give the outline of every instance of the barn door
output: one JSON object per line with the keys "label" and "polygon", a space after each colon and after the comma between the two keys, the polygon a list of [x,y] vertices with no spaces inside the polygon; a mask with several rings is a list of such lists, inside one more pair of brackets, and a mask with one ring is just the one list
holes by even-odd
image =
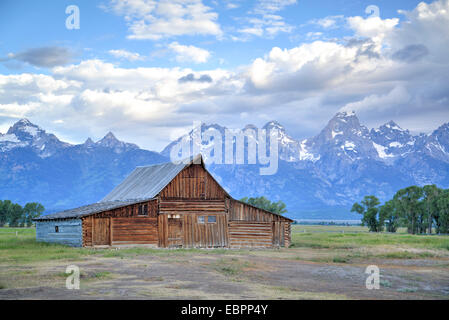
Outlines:
{"label": "barn door", "polygon": [[93,221],[93,245],[110,245],[110,219],[108,218],[94,218]]}
{"label": "barn door", "polygon": [[168,220],[168,247],[182,247],[182,219],[180,218],[175,218],[169,217]]}

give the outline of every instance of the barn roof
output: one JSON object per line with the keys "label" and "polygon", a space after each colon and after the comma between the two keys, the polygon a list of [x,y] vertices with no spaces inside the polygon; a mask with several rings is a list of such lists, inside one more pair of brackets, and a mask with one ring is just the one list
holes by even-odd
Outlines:
{"label": "barn roof", "polygon": [[171,182],[176,176],[180,172],[186,167],[194,163],[198,163],[205,166],[201,155],[188,158],[178,162],[171,162],[146,166],[137,167],[132,173],[99,202],[92,204],[43,216],[32,220],[47,220],[62,219],[77,218],[117,208],[150,200],[157,196],[163,188]]}
{"label": "barn roof", "polygon": [[45,215],[32,220],[45,220],[68,219],[81,218],[81,217],[101,212],[118,208],[137,203],[143,202],[151,199],[141,199],[139,200],[115,201],[104,202],[100,202],[88,205],[83,206],[73,209],[71,209],[52,214]]}
{"label": "barn roof", "polygon": [[124,180],[99,202],[118,201],[122,201],[134,199],[146,199],[153,198],[159,194],[183,169],[193,163],[201,163],[204,167],[204,163],[200,154],[199,156],[185,160],[176,163],[172,162],[165,163],[148,166],[138,167]]}

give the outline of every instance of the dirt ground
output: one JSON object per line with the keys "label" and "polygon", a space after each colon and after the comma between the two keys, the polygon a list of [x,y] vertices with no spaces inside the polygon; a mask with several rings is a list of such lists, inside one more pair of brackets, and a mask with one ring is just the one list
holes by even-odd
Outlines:
{"label": "dirt ground", "polygon": [[[161,254],[128,254],[126,250],[102,249],[106,254],[88,256],[76,261],[61,260],[40,262],[23,265],[7,265],[0,263],[0,282],[6,285],[0,291],[0,299],[449,299],[449,256],[420,259],[390,259],[368,258],[355,258],[340,262],[329,262],[328,258],[336,254],[335,250],[303,248],[235,251],[231,250],[210,250],[187,252],[180,250],[161,251]],[[67,276],[64,271],[68,265],[76,265],[81,269],[80,290],[68,290],[65,286]],[[376,265],[380,268],[381,280],[380,289],[368,290],[365,284],[367,277],[365,270],[368,265]]]}

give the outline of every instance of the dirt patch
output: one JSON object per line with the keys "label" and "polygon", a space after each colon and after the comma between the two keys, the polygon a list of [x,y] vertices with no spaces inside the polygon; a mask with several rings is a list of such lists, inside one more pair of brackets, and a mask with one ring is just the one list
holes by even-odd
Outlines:
{"label": "dirt patch", "polygon": [[[147,254],[143,251],[131,254],[118,250],[117,254],[104,256],[100,255],[89,256],[79,261],[49,261],[31,264],[24,266],[0,265],[0,299],[449,299],[449,287],[448,258],[440,255],[427,259],[410,258],[406,259],[377,258],[375,254],[364,255],[352,250],[336,250],[305,248],[292,248],[294,249],[247,251],[206,251],[178,252]],[[66,275],[65,270],[70,263],[79,266],[81,273],[81,290],[69,290],[65,288]],[[381,286],[379,290],[367,290],[365,284],[366,279],[365,268],[370,264],[377,264],[381,271]],[[335,258],[349,256],[353,257],[347,259],[334,262]]]}

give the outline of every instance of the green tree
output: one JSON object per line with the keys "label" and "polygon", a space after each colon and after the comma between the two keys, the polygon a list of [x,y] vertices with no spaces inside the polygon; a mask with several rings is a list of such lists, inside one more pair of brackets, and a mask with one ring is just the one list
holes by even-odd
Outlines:
{"label": "green tree", "polygon": [[423,198],[424,206],[426,211],[428,222],[427,221],[428,229],[428,233],[431,234],[432,232],[432,228],[433,222],[438,214],[437,201],[439,197],[439,196],[442,192],[442,190],[436,187],[438,186],[435,185],[427,185],[423,187],[423,192],[424,200]]}
{"label": "green tree", "polygon": [[255,197],[257,198],[251,197],[252,198],[245,197],[240,200],[241,201],[262,209],[275,213],[279,214],[283,214],[287,212],[286,205],[285,203],[281,201],[273,202],[263,196],[259,197]]}
{"label": "green tree", "polygon": [[439,233],[449,233],[449,189],[448,189],[441,192],[436,201],[436,206],[437,210],[434,214],[436,222],[436,232]]}
{"label": "green tree", "polygon": [[9,214],[8,223],[10,227],[18,227],[23,219],[23,208],[18,204],[15,203],[10,206]]}
{"label": "green tree", "polygon": [[399,190],[395,195],[393,199],[397,203],[399,211],[401,215],[402,219],[407,226],[408,232],[412,234],[416,234],[419,228],[418,219],[422,208],[420,204],[420,200],[423,195],[423,189],[417,186],[412,186]]}
{"label": "green tree", "polygon": [[9,213],[11,204],[12,204],[10,200],[6,200],[2,201],[0,199],[0,227],[2,227],[8,222],[9,218]]}
{"label": "green tree", "polygon": [[428,213],[426,209],[426,204],[424,200],[424,199],[418,203],[417,208],[417,217],[416,224],[417,232],[420,234],[426,233],[426,231],[428,228]]}
{"label": "green tree", "polygon": [[372,196],[365,196],[363,200],[362,200],[360,204],[356,202],[351,208],[351,212],[356,212],[363,215],[362,221],[362,225],[368,226],[370,231],[375,232],[379,232],[383,230],[383,223],[384,225],[383,217],[379,215],[379,209],[378,207],[380,203],[378,197]]}
{"label": "green tree", "polygon": [[385,202],[385,204],[380,207],[380,211],[379,215],[384,222],[385,222],[386,230],[388,232],[396,232],[399,225],[400,216],[399,215],[396,204],[393,199],[389,201]]}
{"label": "green tree", "polygon": [[45,210],[43,205],[39,203],[33,202],[26,204],[23,209],[24,215],[24,224],[28,227],[32,226],[33,222],[32,220],[35,218],[39,217],[44,211]]}

